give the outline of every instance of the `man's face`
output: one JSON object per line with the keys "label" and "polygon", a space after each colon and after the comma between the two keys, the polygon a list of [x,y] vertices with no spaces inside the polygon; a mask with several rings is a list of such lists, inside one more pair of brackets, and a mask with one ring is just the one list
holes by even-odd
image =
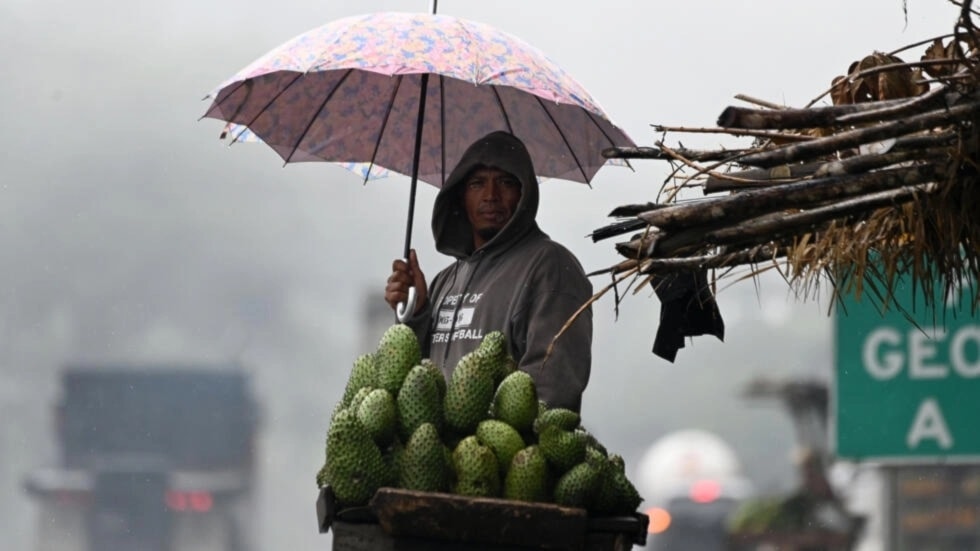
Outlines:
{"label": "man's face", "polygon": [[473,171],[463,183],[463,205],[474,233],[474,244],[478,248],[491,239],[503,228],[513,215],[521,197],[521,183],[516,177],[504,171],[494,168],[480,168]]}

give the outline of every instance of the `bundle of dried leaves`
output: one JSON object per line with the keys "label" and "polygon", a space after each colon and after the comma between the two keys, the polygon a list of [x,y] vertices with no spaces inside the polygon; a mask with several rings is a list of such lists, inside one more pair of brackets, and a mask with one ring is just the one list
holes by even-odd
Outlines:
{"label": "bundle of dried leaves", "polygon": [[[745,96],[736,96],[754,106],[725,108],[715,128],[655,127],[663,133],[713,132],[754,139],[746,149],[693,150],[668,147],[661,138],[654,147],[610,149],[604,153],[611,158],[667,160],[674,168],[654,203],[620,206],[610,214],[618,220],[592,233],[594,241],[631,233],[630,239],[615,246],[626,260],[599,273],[612,273],[615,284],[631,277],[640,289],[655,274],[675,270],[713,268],[717,277],[744,276],[746,266],[751,277],[767,269],[779,269],[800,297],[813,297],[823,282],[829,282],[836,296],[869,294],[886,304],[899,274],[909,276],[923,291],[928,307],[940,289],[948,292],[967,280],[980,281],[980,127],[980,35],[970,1],[963,1],[953,33],[907,46],[890,53],[876,52],[852,63],[845,75],[834,78],[829,89],[803,108],[790,109]],[[678,200],[684,189],[699,189],[708,199]],[[901,58],[918,49],[923,52],[916,62]],[[814,106],[829,96],[832,105]],[[974,310],[980,305],[980,295],[973,300]]]}

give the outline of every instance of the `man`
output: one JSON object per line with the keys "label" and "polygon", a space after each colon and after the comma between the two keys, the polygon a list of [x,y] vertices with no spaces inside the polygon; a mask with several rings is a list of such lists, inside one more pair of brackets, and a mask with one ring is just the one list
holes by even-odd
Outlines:
{"label": "man", "polygon": [[409,286],[415,286],[417,295],[416,309],[405,323],[414,329],[422,345],[423,356],[431,358],[449,378],[459,359],[476,348],[489,331],[503,331],[518,367],[533,376],[539,397],[551,407],[565,407],[579,412],[582,394],[590,376],[592,327],[591,308],[585,309],[561,336],[545,364],[548,347],[572,315],[592,297],[592,287],[574,254],[542,232],[535,220],[539,200],[538,185],[530,155],[522,142],[507,132],[493,132],[471,145],[438,193],[433,209],[432,226],[437,250],[457,260],[438,274],[428,287],[413,250],[407,262],[396,259],[385,289],[385,300],[393,307],[407,300]]}

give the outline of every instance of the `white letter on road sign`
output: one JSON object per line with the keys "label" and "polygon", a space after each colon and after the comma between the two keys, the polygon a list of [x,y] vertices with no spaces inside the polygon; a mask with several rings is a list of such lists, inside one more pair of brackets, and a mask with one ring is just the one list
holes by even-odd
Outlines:
{"label": "white letter on road sign", "polygon": [[949,449],[953,444],[953,440],[935,398],[927,398],[920,405],[906,439],[907,445],[910,449],[916,449],[923,439],[934,439],[941,449]]}
{"label": "white letter on road sign", "polygon": [[937,328],[934,337],[926,334],[919,330],[914,329],[908,334],[909,364],[909,377],[913,379],[926,379],[945,378],[948,374],[948,368],[941,364],[930,364],[926,361],[935,358],[936,352],[935,342],[945,340],[945,332]]}
{"label": "white letter on road sign", "polygon": [[871,376],[879,380],[887,380],[897,375],[901,371],[903,360],[901,352],[893,350],[882,355],[883,362],[878,362],[878,349],[884,344],[900,345],[901,341],[901,336],[896,330],[885,327],[873,331],[865,340],[862,352],[864,366]]}
{"label": "white letter on road sign", "polygon": [[950,346],[950,359],[955,371],[965,378],[977,377],[980,376],[980,354],[975,362],[971,364],[968,361],[966,351],[967,343],[972,340],[973,341],[975,350],[980,350],[980,326],[968,326],[959,330],[955,333]]}

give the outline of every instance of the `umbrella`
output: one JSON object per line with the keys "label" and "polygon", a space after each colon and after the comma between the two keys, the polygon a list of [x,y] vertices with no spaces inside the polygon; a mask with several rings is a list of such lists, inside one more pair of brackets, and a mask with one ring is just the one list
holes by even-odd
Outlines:
{"label": "umbrella", "polygon": [[[255,138],[273,148],[286,163],[316,161],[343,163],[362,172],[366,182],[379,168],[412,176],[404,256],[409,257],[417,180],[440,187],[469,144],[495,130],[509,131],[526,144],[538,175],[588,183],[607,161],[600,152],[606,147],[635,145],[631,139],[612,123],[589,93],[548,57],[520,39],[482,23],[436,13],[430,13],[373,13],[340,19],[301,34],[263,55],[218,86],[207,98],[213,101],[203,116],[228,122],[222,136],[232,135],[232,142]],[[400,321],[415,308],[410,304],[398,310]]]}

